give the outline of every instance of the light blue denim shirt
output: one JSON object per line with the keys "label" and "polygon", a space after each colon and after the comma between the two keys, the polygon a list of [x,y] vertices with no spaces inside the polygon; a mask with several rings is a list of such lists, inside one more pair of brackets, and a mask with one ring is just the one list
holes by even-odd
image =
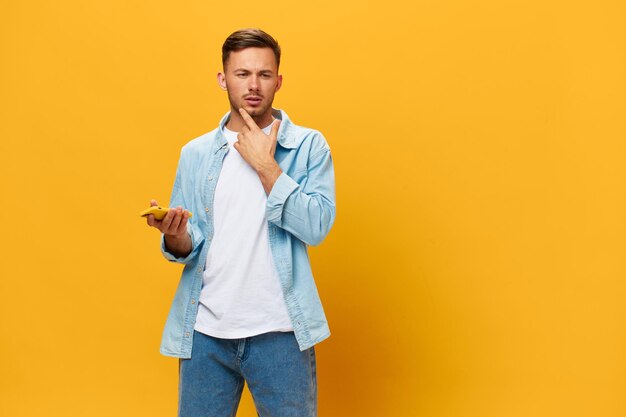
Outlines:
{"label": "light blue denim shirt", "polygon": [[[284,111],[273,109],[273,116],[282,120],[278,131],[275,158],[283,172],[277,180],[267,198],[266,213],[269,231],[269,242],[288,312],[300,350],[305,350],[331,335],[313,277],[306,245],[317,245],[326,237],[335,219],[335,196],[334,171],[329,146],[320,132],[293,124]],[[182,148],[169,207],[181,206],[194,214],[188,221],[188,232],[191,238],[192,250],[185,258],[177,258],[166,249],[162,235],[160,248],[167,260],[185,264],[164,329],[160,350],[161,354],[182,358],[191,358],[192,341],[207,254],[213,237],[213,206],[214,194],[224,158],[230,149],[222,131],[230,116],[230,111],[221,120],[218,128],[191,141]]]}

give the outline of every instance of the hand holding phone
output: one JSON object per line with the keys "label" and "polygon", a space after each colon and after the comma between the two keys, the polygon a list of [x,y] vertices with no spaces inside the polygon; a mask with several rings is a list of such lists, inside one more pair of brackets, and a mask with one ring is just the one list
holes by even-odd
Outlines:
{"label": "hand holding phone", "polygon": [[151,200],[151,206],[140,213],[140,217],[146,217],[148,225],[156,228],[164,234],[176,239],[185,238],[187,237],[187,221],[193,214],[179,206],[175,208],[170,208],[159,206],[156,200]]}
{"label": "hand holding phone", "polygon": [[[143,211],[140,214],[141,217],[146,217],[151,214],[154,215],[155,220],[163,220],[163,219],[166,215],[170,209],[171,208],[163,207],[158,205],[154,205]],[[188,211],[189,217],[192,217],[192,213]]]}

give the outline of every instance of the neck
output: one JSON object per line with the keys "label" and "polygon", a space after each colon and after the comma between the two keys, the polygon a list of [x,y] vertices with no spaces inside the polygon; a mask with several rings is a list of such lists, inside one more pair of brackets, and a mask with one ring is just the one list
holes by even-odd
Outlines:
{"label": "neck", "polygon": [[[242,117],[238,110],[231,108],[230,116],[228,121],[225,126],[225,127],[232,131],[236,132],[240,132],[245,125],[245,122]],[[256,116],[252,116],[252,118],[259,128],[263,129],[268,126],[272,123],[274,119],[272,115],[271,109],[267,113],[262,115]]]}

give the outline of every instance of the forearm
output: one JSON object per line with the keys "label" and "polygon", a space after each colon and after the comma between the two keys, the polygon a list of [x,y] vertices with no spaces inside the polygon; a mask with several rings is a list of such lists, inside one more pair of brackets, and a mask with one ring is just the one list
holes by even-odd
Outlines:
{"label": "forearm", "polygon": [[260,179],[265,191],[267,195],[269,195],[276,181],[283,171],[281,169],[274,159],[256,169],[258,175]]}
{"label": "forearm", "polygon": [[180,235],[171,235],[165,234],[164,237],[166,249],[173,255],[176,257],[182,258],[186,257],[191,253],[192,249],[192,243],[190,237],[188,233],[184,233]]}
{"label": "forearm", "polygon": [[308,245],[317,245],[325,238],[333,224],[335,215],[334,199],[329,199],[325,196],[320,194],[310,195],[306,194],[299,185],[286,175],[281,175],[277,181],[268,199],[266,214],[268,221],[289,232]]}

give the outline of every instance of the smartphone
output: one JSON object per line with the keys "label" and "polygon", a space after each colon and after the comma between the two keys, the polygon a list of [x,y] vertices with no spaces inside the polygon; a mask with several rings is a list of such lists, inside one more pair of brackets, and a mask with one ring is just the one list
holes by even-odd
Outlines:
{"label": "smartphone", "polygon": [[[153,214],[156,220],[162,220],[170,209],[166,207],[156,206],[152,206],[147,209],[141,212],[140,215],[141,217],[145,217],[149,215],[149,214]],[[192,217],[192,213],[190,211],[189,213],[189,217]]]}

